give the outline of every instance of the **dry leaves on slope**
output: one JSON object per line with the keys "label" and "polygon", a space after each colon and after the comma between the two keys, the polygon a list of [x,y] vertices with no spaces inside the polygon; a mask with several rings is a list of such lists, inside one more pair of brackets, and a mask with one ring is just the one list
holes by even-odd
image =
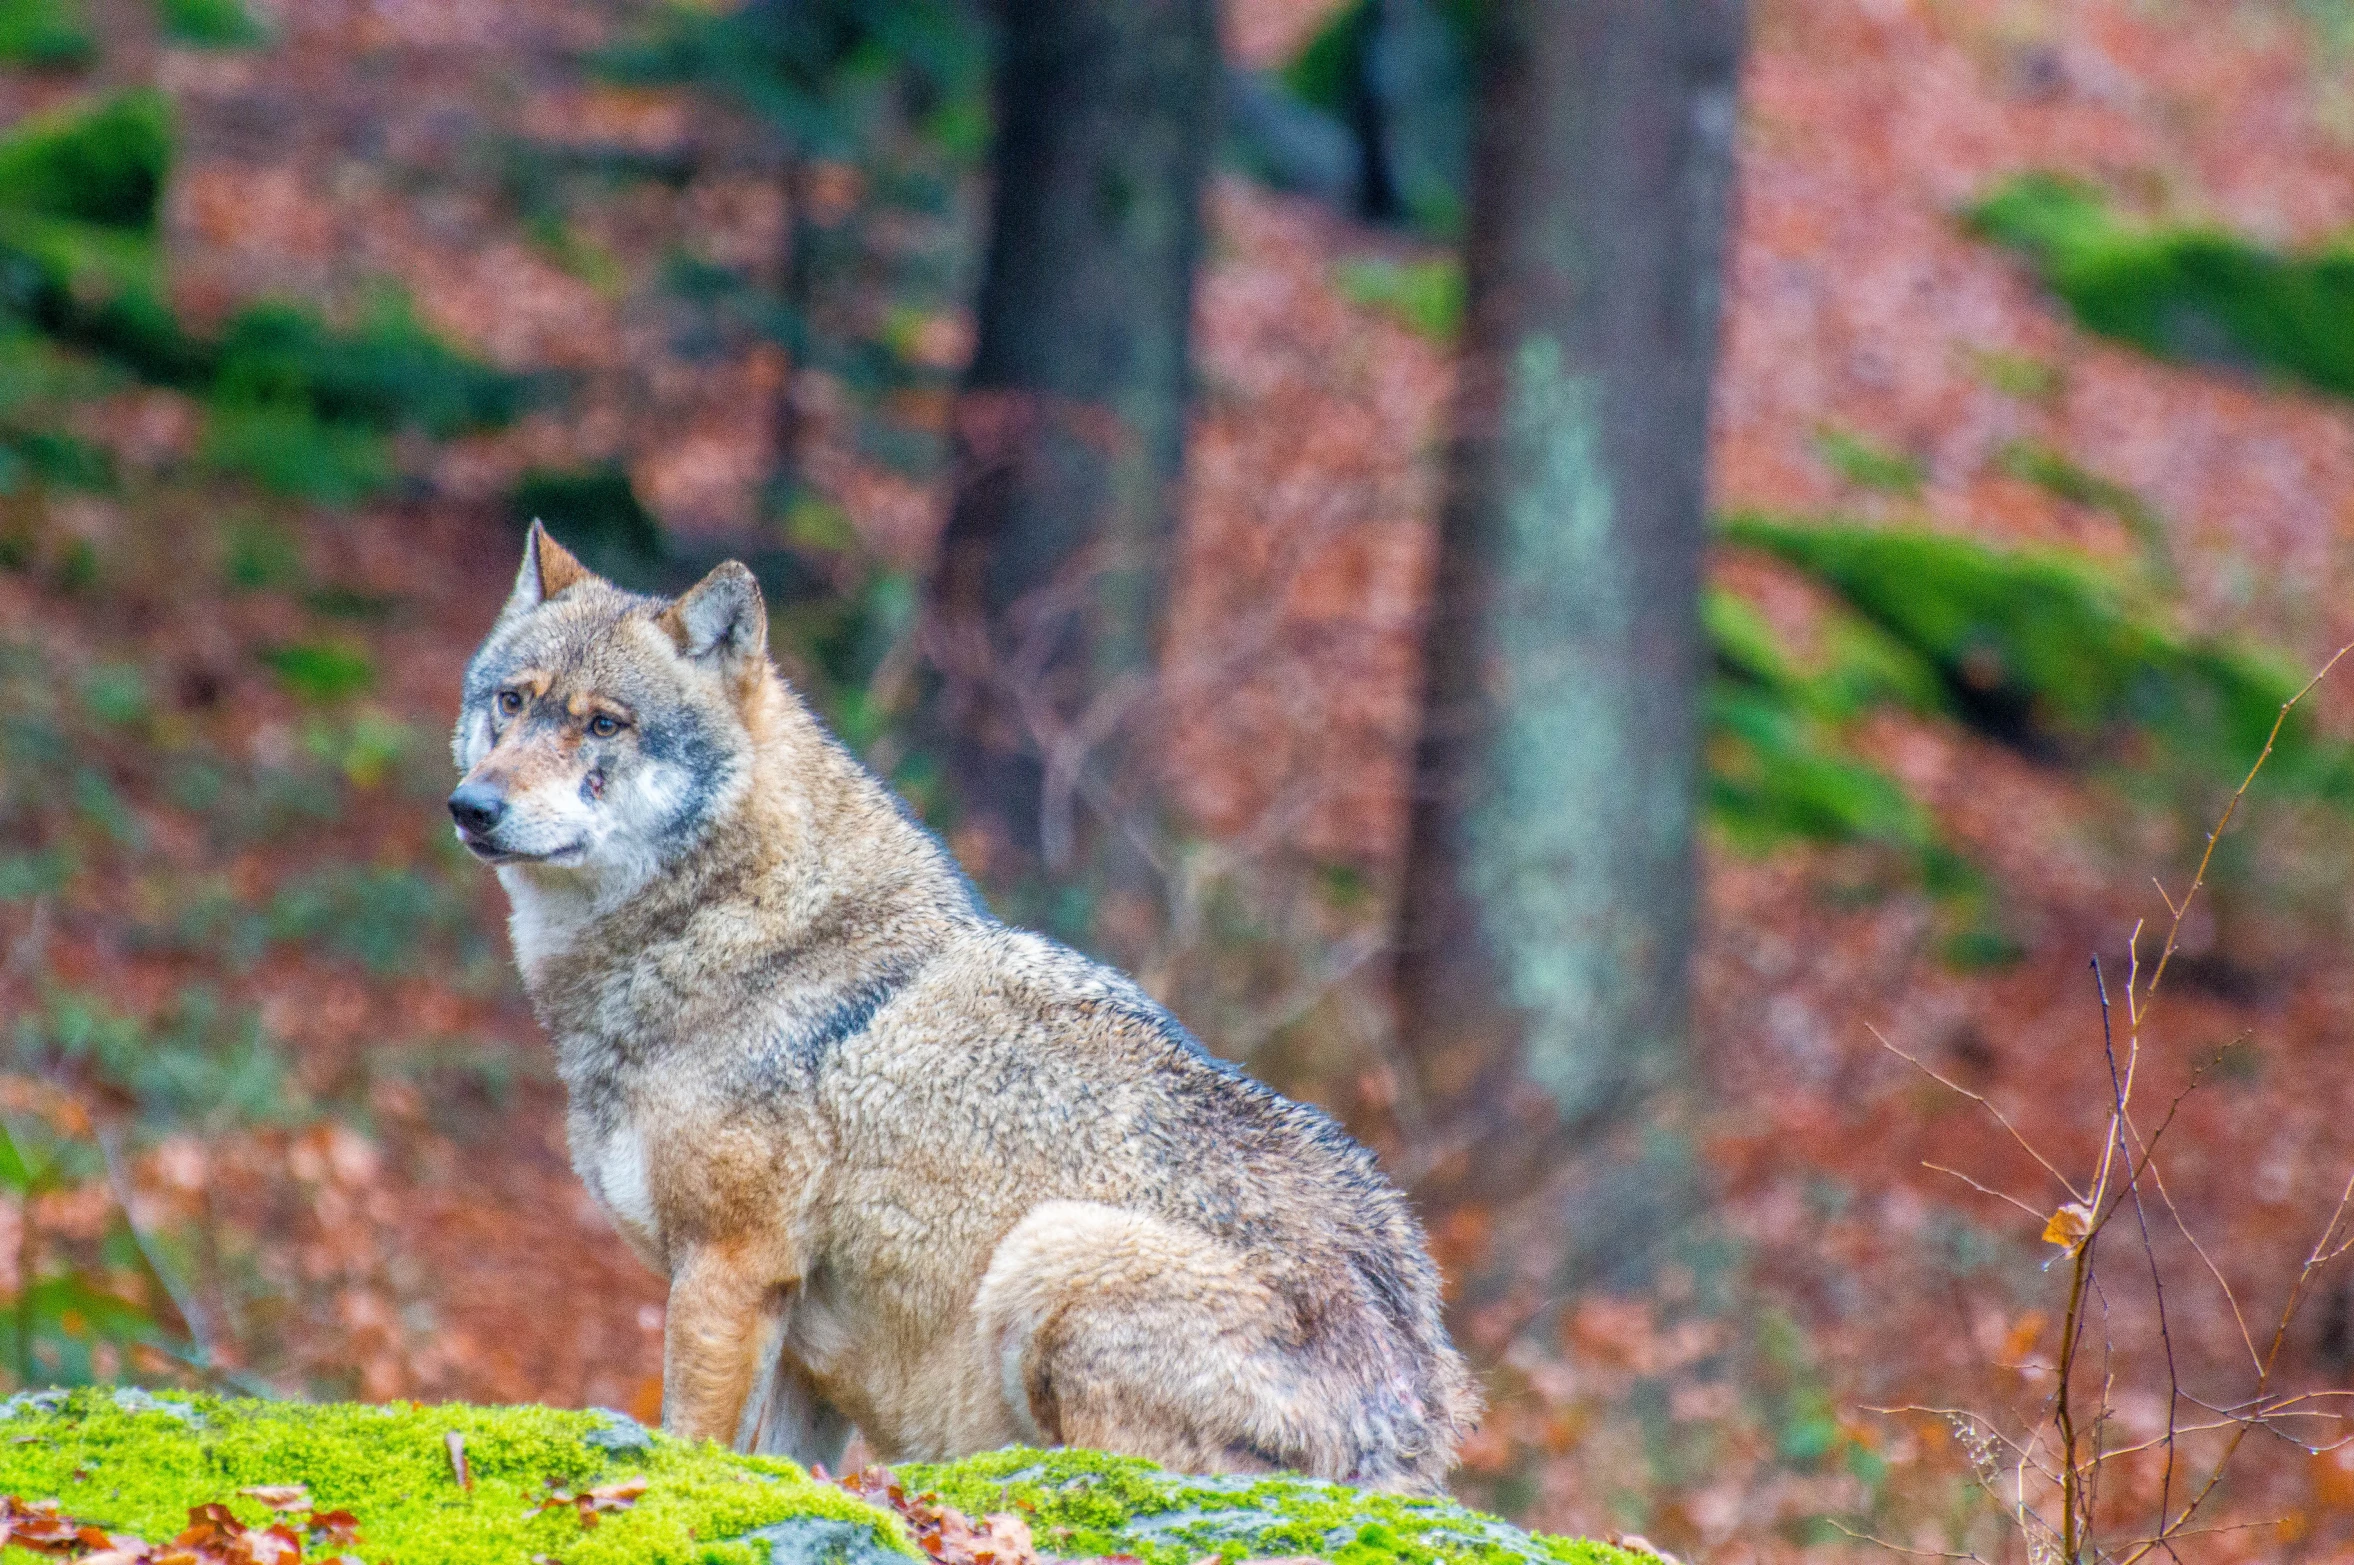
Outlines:
{"label": "dry leaves on slope", "polygon": [[[129,1533],[114,1533],[64,1514],[56,1500],[30,1502],[10,1494],[0,1498],[0,1547],[12,1545],[37,1554],[68,1558],[82,1565],[302,1565],[307,1550],[344,1549],[358,1546],[357,1520],[349,1512],[312,1510],[299,1528],[281,1520],[263,1528],[249,1528],[217,1501],[189,1509],[189,1526],[168,1544],[154,1544]],[[245,1491],[280,1509],[291,1509],[267,1497],[300,1492],[300,1486],[266,1486],[267,1492]],[[309,1556],[320,1565],[362,1565],[354,1555]],[[298,1503],[307,1504],[307,1492]]]}
{"label": "dry leaves on slope", "polygon": [[938,1565],[1034,1565],[1047,1559],[1037,1551],[1027,1522],[1009,1513],[986,1516],[978,1524],[931,1494],[910,1495],[888,1468],[870,1467],[837,1480],[851,1495],[901,1516],[918,1547]]}
{"label": "dry leaves on slope", "polygon": [[593,1529],[598,1523],[599,1513],[624,1511],[631,1508],[648,1487],[649,1479],[640,1473],[615,1482],[576,1491],[567,1491],[558,1486],[559,1480],[552,1478],[546,1480],[549,1492],[527,1516],[568,1508],[576,1510],[583,1529]]}
{"label": "dry leaves on slope", "polygon": [[[978,1524],[931,1493],[909,1494],[890,1469],[877,1466],[834,1480],[846,1491],[869,1504],[888,1509],[902,1518],[919,1548],[938,1565],[1142,1565],[1133,1555],[1111,1555],[1092,1561],[1063,1562],[1037,1550],[1029,1524],[1019,1516],[1004,1513],[987,1515]],[[1311,1557],[1285,1557],[1248,1561],[1244,1565],[1317,1565]],[[1209,1565],[1219,1557],[1210,1555],[1196,1565]]]}

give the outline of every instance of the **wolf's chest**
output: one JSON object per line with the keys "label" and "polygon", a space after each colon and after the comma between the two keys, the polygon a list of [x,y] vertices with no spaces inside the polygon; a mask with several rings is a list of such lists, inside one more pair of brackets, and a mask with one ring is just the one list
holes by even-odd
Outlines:
{"label": "wolf's chest", "polygon": [[593,889],[575,877],[513,865],[501,865],[496,872],[510,902],[509,933],[517,964],[529,984],[551,961],[569,955],[593,916],[595,905]]}
{"label": "wolf's chest", "polygon": [[626,1116],[599,1127],[576,1118],[571,1134],[573,1166],[593,1196],[612,1215],[634,1247],[649,1256],[660,1252],[660,1227],[653,1196],[647,1139],[638,1125]]}

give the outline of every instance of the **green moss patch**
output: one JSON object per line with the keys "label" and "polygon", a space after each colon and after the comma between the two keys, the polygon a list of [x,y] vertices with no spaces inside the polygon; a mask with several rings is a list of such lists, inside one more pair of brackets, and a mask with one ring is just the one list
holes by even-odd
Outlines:
{"label": "green moss patch", "polygon": [[[170,107],[158,94],[140,91],[87,99],[30,119],[0,139],[0,306],[38,335],[81,352],[112,371],[187,392],[208,406],[202,464],[276,492],[330,505],[353,505],[381,489],[394,476],[393,435],[413,430],[435,439],[508,424],[522,408],[528,383],[451,347],[425,325],[399,290],[381,287],[333,322],[305,304],[263,299],[246,304],[214,335],[191,332],[167,302],[155,229],[157,206],[170,174],[175,146]],[[110,478],[102,463],[59,439],[35,448],[18,439],[0,446],[0,485],[23,470],[43,481],[102,488]],[[230,0],[206,0],[208,15]]]}
{"label": "green moss patch", "polygon": [[[542,1554],[576,1565],[673,1562],[751,1565],[772,1556],[766,1541],[743,1541],[753,1530],[802,1519],[824,1524],[839,1553],[913,1557],[895,1522],[785,1461],[744,1456],[651,1433],[613,1415],[522,1407],[301,1405],[91,1389],[0,1402],[0,1491],[32,1500],[56,1498],[67,1514],[153,1541],[177,1535],[194,1506],[221,1501],[249,1526],[272,1519],[268,1506],[237,1491],[259,1486],[304,1485],[319,1508],[349,1510],[359,1521],[362,1557],[412,1565],[516,1565]],[[614,1482],[641,1473],[649,1481],[643,1496],[586,1530],[572,1508],[540,1509],[552,1478],[565,1490]],[[446,1438],[461,1435],[473,1487],[456,1482]],[[14,1548],[0,1550],[3,1565],[28,1565],[34,1556]]]}
{"label": "green moss patch", "polygon": [[1752,604],[1722,590],[1710,594],[1706,617],[1716,669],[1707,695],[1711,815],[1738,845],[1758,850],[1786,837],[1879,844],[1914,860],[1931,889],[1953,889],[1968,872],[1941,843],[1928,813],[1889,776],[1856,757],[1844,744],[1843,725],[1872,706],[1887,704],[1921,710],[1925,671],[1854,620],[1839,619],[1824,639],[1834,645],[1822,668],[1799,667]]}
{"label": "green moss patch", "polygon": [[[2255,651],[2180,634],[2086,558],[2051,550],[2003,550],[1920,528],[1798,523],[1749,514],[1726,520],[1723,537],[1779,558],[1835,590],[1904,662],[1929,673],[1935,708],[2028,753],[2055,759],[2129,758],[2137,735],[2221,777],[2236,777],[2259,751],[2282,705],[2304,680],[2294,665]],[[2275,785],[2293,782],[2311,791],[2342,792],[2347,759],[2293,716],[2268,775]]]}
{"label": "green moss patch", "polygon": [[[194,1507],[222,1503],[247,1527],[273,1520],[268,1503],[239,1491],[302,1486],[302,1506],[351,1513],[361,1533],[354,1555],[398,1565],[519,1565],[542,1556],[572,1565],[689,1563],[700,1565],[882,1565],[920,1559],[900,1521],[785,1462],[672,1439],[613,1414],[523,1407],[307,1405],[88,1387],[0,1401],[0,1494],[60,1502],[64,1514],[156,1542],[179,1534]],[[1446,1500],[1401,1498],[1290,1478],[1205,1478],[1171,1474],[1143,1461],[1084,1452],[1010,1449],[953,1463],[901,1467],[900,1484],[974,1517],[1009,1512],[1030,1524],[1041,1554],[1069,1558],[1126,1555],[1150,1565],[1308,1555],[1345,1565],[1630,1565],[1639,1557],[1602,1544],[1534,1535]],[[570,1504],[543,1505],[552,1490],[626,1492],[642,1476],[644,1491],[588,1529]],[[461,1436],[472,1487],[460,1487],[449,1452],[449,1436]],[[0,1565],[31,1565],[33,1554],[0,1547]]]}
{"label": "green moss patch", "polygon": [[2274,252],[2216,227],[2169,228],[2134,224],[2115,215],[2097,189],[2049,173],[2028,173],[2006,182],[1964,214],[1973,231],[2023,253],[2086,328],[2173,360],[2228,365],[2283,376],[2339,396],[2354,396],[2354,249],[2341,243],[2299,253]]}
{"label": "green moss patch", "polygon": [[1808,657],[1795,656],[1751,602],[1722,588],[1712,591],[1705,606],[1713,669],[1706,695],[1706,798],[1711,822],[1734,848],[1758,854],[1792,838],[1866,850],[1867,891],[1892,878],[1918,886],[1938,901],[1948,956],[1967,965],[1984,965],[2016,954],[2000,926],[1995,890],[1980,870],[1946,840],[1928,809],[1854,747],[1856,721],[1879,709],[1936,715],[1944,710],[1936,673],[1928,662],[1876,625],[1852,613],[1828,611]]}
{"label": "green moss patch", "polygon": [[1466,286],[1461,262],[1449,256],[1405,262],[1385,257],[1344,258],[1333,270],[1334,287],[1349,301],[1389,316],[1416,333],[1440,344],[1451,344],[1459,337],[1466,306]]}
{"label": "green moss patch", "polygon": [[96,58],[97,48],[80,5],[74,0],[0,0],[0,63],[40,70],[77,70],[87,66]]}
{"label": "green moss patch", "polygon": [[1522,1561],[1569,1565],[1615,1565],[1640,1558],[1601,1543],[1532,1534],[1448,1500],[1398,1497],[1289,1478],[1211,1478],[1171,1474],[1147,1462],[1080,1451],[1046,1452],[1014,1448],[943,1465],[911,1464],[897,1471],[909,1490],[928,1490],[968,1516],[1010,1511],[1028,1521],[1041,1553],[1064,1557],[1126,1555],[1151,1565],[1185,1565],[1211,1554],[1227,1560],[1311,1555],[1338,1565],[1502,1565]]}
{"label": "green moss patch", "polygon": [[1820,459],[1851,486],[1917,500],[1929,477],[1926,467],[1919,457],[1885,447],[1861,435],[1834,427],[1819,428],[1814,443]]}
{"label": "green moss patch", "polygon": [[150,231],[171,160],[173,139],[169,104],[159,93],[136,91],[56,111],[25,122],[0,139],[0,207],[112,227]]}
{"label": "green moss patch", "polygon": [[254,47],[267,42],[270,34],[238,0],[154,0],[154,9],[165,38],[179,46],[204,49],[228,49]]}
{"label": "green moss patch", "polygon": [[[1857,748],[1858,722],[1874,712],[1899,712],[1967,727],[2045,764],[2085,771],[2139,801],[2185,812],[2202,826],[2256,757],[2306,672],[2271,650],[2184,632],[2168,604],[2173,576],[2155,519],[2130,492],[2044,448],[2016,445],[2001,455],[2006,469],[2073,502],[2117,513],[2142,543],[2141,559],[2121,569],[2069,550],[1999,548],[1920,527],[1735,515],[1720,524],[1725,543],[1772,557],[1831,594],[1804,654],[1785,644],[1753,603],[1722,589],[1711,595],[1706,616],[1715,671],[1707,698],[1710,819],[1734,846],[1757,852],[1789,838],[1865,847],[1863,892],[1877,891],[1888,865],[1939,901],[1952,959],[1977,966],[2013,956],[1993,882],[1945,839],[1930,811]],[[2340,811],[2354,804],[2354,751],[2298,711],[2283,723],[2260,787]]]}

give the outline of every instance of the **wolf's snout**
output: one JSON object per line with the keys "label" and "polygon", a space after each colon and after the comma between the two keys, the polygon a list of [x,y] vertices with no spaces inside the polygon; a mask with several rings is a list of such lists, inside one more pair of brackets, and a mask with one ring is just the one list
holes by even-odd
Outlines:
{"label": "wolf's snout", "polygon": [[496,828],[506,811],[506,799],[494,786],[480,782],[468,782],[458,787],[449,798],[448,807],[458,826],[468,833],[478,835],[487,834]]}

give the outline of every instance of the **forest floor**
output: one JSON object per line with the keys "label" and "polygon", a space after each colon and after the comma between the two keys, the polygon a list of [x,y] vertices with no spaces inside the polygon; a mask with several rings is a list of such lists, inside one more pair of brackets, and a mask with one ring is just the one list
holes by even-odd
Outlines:
{"label": "forest floor", "polygon": [[[636,14],[619,0],[340,0],[285,7],[266,51],[113,50],[100,80],[155,80],[177,104],[182,150],[164,213],[174,302],[199,321],[263,292],[335,302],[391,277],[453,342],[564,389],[510,428],[411,453],[413,478],[368,506],[297,511],[181,480],[198,415],[173,391],[118,389],[76,415],[133,473],[119,494],[7,500],[45,567],[0,571],[0,632],[44,661],[6,677],[67,690],[130,666],[158,711],[90,741],[122,828],[62,894],[0,900],[0,1001],[25,1039],[142,1017],[155,1035],[251,1012],[285,1074],[268,1115],[191,1123],[150,1143],[128,1169],[6,1207],[0,1257],[105,1238],[122,1194],[147,1234],[196,1234],[171,1256],[218,1361],[285,1390],[658,1410],[663,1288],[624,1248],[566,1165],[560,1089],[505,960],[496,887],[451,847],[438,803],[459,670],[513,578],[502,498],[525,470],[618,460],[672,535],[722,548],[751,534],[782,397],[803,411],[808,470],[885,572],[919,566],[939,495],[863,452],[830,413],[839,397],[755,333],[725,329],[667,284],[681,257],[758,273],[784,251],[778,170],[749,122],[693,93],[599,86],[580,62]],[[2046,1212],[2059,1193],[1989,1119],[1894,1056],[1880,1036],[1985,1096],[2071,1172],[2093,1158],[2111,1093],[2088,957],[2120,984],[2136,923],[2161,931],[2227,781],[2153,803],[1957,729],[1887,717],[1865,741],[2000,887],[2017,961],[1963,969],[1942,958],[1922,895],[1860,892],[1852,854],[1710,846],[1699,995],[1711,1103],[1688,1128],[1722,1184],[1744,1307],[1705,1308],[1716,1280],[1671,1273],[1654,1297],[1574,1300],[1546,1341],[1499,1319],[1470,1334],[1500,1365],[1498,1410],[1467,1456],[1466,1492],[1548,1530],[1642,1533],[1705,1560],[1785,1559],[1852,1548],[1826,1517],[1936,1550],[2001,1534],[1948,1419],[1867,1408],[1959,1404],[2032,1422],[2050,1387],[2059,1290],[2036,1219],[1923,1164],[1949,1164]],[[2326,5],[2121,0],[1755,0],[1714,454],[1719,506],[1910,519],[1982,539],[2127,558],[2138,544],[2115,517],[2009,474],[1999,453],[2033,439],[2135,492],[2164,522],[2185,630],[2261,642],[2312,668],[2354,635],[2354,417],[2322,397],[2157,362],[2073,327],[2011,255],[1963,233],[1954,210],[2013,170],[2062,169],[2288,247],[2354,226],[2354,93]],[[1230,178],[1219,183],[1197,321],[1202,385],[1172,621],[1172,790],[1237,886],[1258,854],[1341,866],[1376,888],[1394,866],[1449,370],[1447,347],[1348,283],[1355,265],[1425,260],[1419,247]],[[2223,1054],[2171,1133],[2170,1194],[2206,1253],[2159,1235],[2182,1379],[2210,1403],[2246,1393],[2242,1331],[2206,1268],[2229,1281],[2258,1343],[2354,1163],[2346,832],[2296,817],[2226,868],[2143,1035],[2150,1103]],[[1156,981],[1206,1036],[1398,1152],[1391,1081],[1362,1019],[1372,950],[1341,935],[1330,981],[1283,1003],[1196,1015],[1185,976],[1228,956],[1173,954]],[[2331,1557],[2354,1545],[2354,1462],[2261,1437],[2213,1506],[2264,1530],[2200,1540],[2205,1557]],[[173,759],[202,752],[239,777],[307,776],[327,805],[241,838],[216,832]],[[682,171],[609,182],[547,225],[513,199],[508,146]],[[2332,1276],[2288,1330],[2285,1380],[2342,1387],[2354,1368],[2354,1293]],[[2166,1418],[2143,1309],[2121,1280],[2112,1331],[2120,1428],[2146,1439]],[[261,655],[313,641],[360,651],[373,686],[331,710],[306,703]],[[1230,47],[1257,63],[1284,59],[1327,7],[1230,0]],[[1765,561],[1727,553],[1718,569],[1803,638],[1814,590]],[[1860,486],[1823,455],[1827,431],[1903,454],[1920,475],[1910,496]],[[304,887],[393,943],[292,934]],[[0,109],[40,108],[91,83],[6,78]],[[2314,696],[2331,731],[2354,728],[2353,676]],[[2107,1503],[2149,1509],[2157,1477],[2137,1470]],[[937,431],[950,410],[912,398],[902,415]],[[213,935],[254,918],[242,958]]]}

